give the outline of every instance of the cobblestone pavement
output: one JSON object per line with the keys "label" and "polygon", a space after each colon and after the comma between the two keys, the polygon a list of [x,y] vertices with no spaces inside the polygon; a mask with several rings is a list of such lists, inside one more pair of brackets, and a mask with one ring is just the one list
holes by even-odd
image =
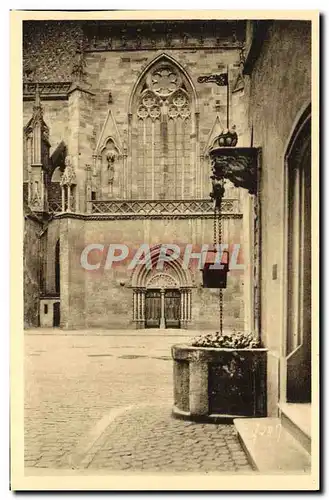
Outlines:
{"label": "cobblestone pavement", "polygon": [[251,468],[231,425],[199,424],[173,419],[171,415],[170,406],[149,406],[128,411],[116,419],[107,429],[97,446],[98,450],[86,457],[85,464],[88,468],[96,469],[101,468],[108,468],[112,470],[140,470],[170,472],[189,472],[250,471]]}
{"label": "cobblestone pavement", "polygon": [[92,332],[63,332],[59,330],[25,331],[25,467],[63,468],[76,468],[125,470],[129,469],[206,471],[211,470],[250,470],[244,453],[234,434],[233,426],[205,424],[194,424],[173,419],[170,414],[172,399],[172,367],[170,349],[172,344],[187,341],[176,330],[163,332],[102,332],[97,335]]}

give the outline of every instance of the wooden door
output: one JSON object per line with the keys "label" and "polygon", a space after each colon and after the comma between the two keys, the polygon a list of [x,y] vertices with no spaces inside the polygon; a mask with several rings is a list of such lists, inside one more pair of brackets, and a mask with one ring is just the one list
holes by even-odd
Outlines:
{"label": "wooden door", "polygon": [[159,290],[149,290],[146,292],[145,303],[145,324],[146,328],[160,328],[161,308],[161,295]]}
{"label": "wooden door", "polygon": [[180,319],[181,313],[180,309],[181,301],[181,295],[179,290],[173,290],[166,290],[164,299],[165,301],[164,306],[164,310],[165,322],[166,328],[180,328]]}
{"label": "wooden door", "polygon": [[53,305],[53,326],[55,327],[59,327],[60,325],[60,302],[55,302]]}

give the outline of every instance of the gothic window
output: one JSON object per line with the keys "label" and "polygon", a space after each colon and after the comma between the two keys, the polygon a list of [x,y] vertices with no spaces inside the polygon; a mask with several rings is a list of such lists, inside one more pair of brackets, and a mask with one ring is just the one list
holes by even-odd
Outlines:
{"label": "gothic window", "polygon": [[131,150],[134,181],[133,197],[141,199],[181,199],[193,197],[195,188],[195,156],[196,140],[194,114],[195,116],[193,93],[189,82],[178,66],[166,59],[152,66],[141,80],[134,97],[134,103],[132,121],[132,145]]}

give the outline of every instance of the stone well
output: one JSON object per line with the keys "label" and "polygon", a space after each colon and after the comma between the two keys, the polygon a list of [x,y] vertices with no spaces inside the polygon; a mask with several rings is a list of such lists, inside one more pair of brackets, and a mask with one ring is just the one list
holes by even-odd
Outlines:
{"label": "stone well", "polygon": [[177,418],[198,421],[221,421],[232,422],[235,417],[266,417],[266,375],[267,349],[262,348],[252,349],[239,349],[194,347],[184,344],[172,345],[172,357],[174,361],[174,400],[173,415]]}

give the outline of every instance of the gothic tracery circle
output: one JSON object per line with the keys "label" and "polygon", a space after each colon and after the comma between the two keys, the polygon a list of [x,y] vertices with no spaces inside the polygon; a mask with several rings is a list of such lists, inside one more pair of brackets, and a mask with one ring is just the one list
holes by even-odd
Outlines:
{"label": "gothic tracery circle", "polygon": [[178,116],[178,111],[176,107],[177,106],[171,105],[169,108],[168,113],[171,118],[174,118]]}
{"label": "gothic tracery circle", "polygon": [[149,108],[155,105],[156,103],[155,96],[152,96],[149,92],[143,99],[143,104],[147,107]]}
{"label": "gothic tracery circle", "polygon": [[183,93],[179,93],[179,94],[174,96],[173,101],[173,102],[176,106],[181,107],[185,105],[186,103],[186,98]]}
{"label": "gothic tracery circle", "polygon": [[148,115],[148,111],[146,107],[144,106],[140,106],[137,111],[137,114],[139,118],[143,119],[147,117]]}
{"label": "gothic tracery circle", "polygon": [[160,108],[158,106],[154,106],[150,109],[149,114],[152,118],[158,118],[160,115]]}
{"label": "gothic tracery circle", "polygon": [[181,109],[180,113],[183,118],[188,118],[190,115],[190,109],[186,106]]}
{"label": "gothic tracery circle", "polygon": [[162,97],[166,97],[173,93],[180,85],[180,80],[178,74],[169,66],[161,66],[154,71],[151,76],[151,80],[150,85],[154,92],[155,92]]}

